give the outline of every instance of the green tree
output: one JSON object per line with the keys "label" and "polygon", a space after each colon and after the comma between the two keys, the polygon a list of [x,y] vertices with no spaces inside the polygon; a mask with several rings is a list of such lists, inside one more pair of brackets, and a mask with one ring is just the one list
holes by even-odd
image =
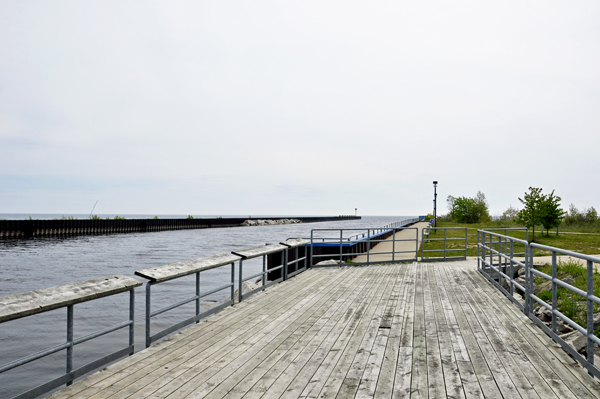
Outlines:
{"label": "green tree", "polygon": [[565,214],[564,210],[560,206],[561,198],[554,195],[554,189],[550,195],[544,196],[540,204],[541,213],[540,222],[542,226],[546,229],[546,235],[549,235],[549,230],[559,226],[560,225]]}
{"label": "green tree", "polygon": [[540,224],[542,213],[541,204],[545,197],[542,193],[542,188],[537,188],[529,187],[529,193],[525,193],[524,198],[518,198],[520,202],[525,206],[517,215],[516,221],[517,223],[533,229],[532,242],[535,238],[535,226]]}
{"label": "green tree", "polygon": [[476,223],[490,219],[489,218],[489,214],[488,205],[484,194],[479,190],[475,198],[463,197],[457,197],[449,196],[447,200],[449,212],[452,219],[459,223]]}

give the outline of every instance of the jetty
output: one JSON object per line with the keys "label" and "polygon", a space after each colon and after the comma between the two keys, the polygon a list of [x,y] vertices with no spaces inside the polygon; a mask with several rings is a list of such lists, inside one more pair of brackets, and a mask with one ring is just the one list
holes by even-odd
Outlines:
{"label": "jetty", "polygon": [[537,397],[542,398],[583,398],[600,397],[600,386],[585,371],[508,300],[477,272],[476,260],[446,263],[420,263],[312,269],[217,314],[182,332],[49,396],[54,399],[79,398],[366,398],[467,398],[476,397],[499,398]]}
{"label": "jetty", "polygon": [[[67,342],[0,366],[0,373],[66,349],[67,373],[15,397],[32,398],[67,385],[49,396],[54,399],[83,398],[542,398],[600,398],[600,372],[593,359],[600,354],[600,339],[595,334],[600,298],[594,295],[593,273],[600,258],[528,242],[511,236],[526,229],[477,230],[477,258],[467,258],[468,241],[465,229],[436,228],[415,217],[373,229],[312,229],[310,238],[289,238],[281,242],[135,271],[136,277],[114,276],[0,298],[0,323],[67,306]],[[80,303],[129,291],[129,316],[126,321],[85,336],[74,334],[73,307]],[[130,329],[125,346],[75,370],[73,358],[75,345],[121,329]],[[587,291],[574,286],[572,279],[558,278],[557,263],[559,256],[571,256],[587,265]],[[145,349],[134,351],[135,291],[142,283],[137,277],[145,279]],[[195,314],[171,325],[152,324],[152,318],[195,301]],[[586,322],[574,321],[568,310],[559,308],[556,297],[559,289],[586,307]],[[165,288],[162,283],[195,275],[195,282],[168,294],[171,304],[152,303],[153,293]],[[534,264],[533,247],[551,253],[552,276],[544,273]],[[224,285],[201,290],[201,275],[217,269]],[[200,307],[203,297],[222,291],[230,294],[225,301],[209,309]],[[551,300],[533,287],[541,281],[551,290]],[[262,259],[262,272],[255,269]],[[191,297],[185,289],[196,290]]]}

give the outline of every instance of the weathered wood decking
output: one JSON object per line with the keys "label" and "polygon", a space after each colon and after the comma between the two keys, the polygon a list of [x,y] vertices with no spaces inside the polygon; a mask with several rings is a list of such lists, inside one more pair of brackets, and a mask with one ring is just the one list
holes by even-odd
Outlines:
{"label": "weathered wood decking", "polygon": [[476,272],[473,262],[395,265],[312,269],[220,313],[172,337],[86,378],[51,396],[55,398],[124,398],[128,397],[145,398],[306,398],[396,397],[465,398],[481,397],[498,398],[581,398],[600,397],[600,387],[591,377]]}

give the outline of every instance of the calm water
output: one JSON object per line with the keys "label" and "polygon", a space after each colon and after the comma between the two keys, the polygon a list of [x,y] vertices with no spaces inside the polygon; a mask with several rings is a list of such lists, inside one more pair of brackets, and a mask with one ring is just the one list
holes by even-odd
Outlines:
{"label": "calm water", "polygon": [[[72,237],[68,238],[41,238],[26,240],[0,240],[0,296],[7,295],[118,274],[133,276],[136,270],[217,254],[297,237],[310,237],[311,228],[356,228],[379,227],[408,217],[392,217],[365,217],[361,220],[290,225],[191,230]],[[0,364],[64,342],[66,335],[66,308],[0,324]],[[75,338],[127,320],[128,316],[128,292],[75,306]],[[0,374],[0,397],[9,397],[34,387],[65,371],[65,350],[56,354],[10,371]],[[79,367],[92,360],[127,346],[127,328],[74,347],[75,367]],[[153,310],[194,295],[194,276],[190,276],[154,286],[152,306]],[[201,291],[205,292],[227,283],[230,277],[230,267],[225,267],[201,273]],[[192,315],[196,307],[191,304],[153,319],[153,333]],[[144,349],[144,332],[145,290],[140,286],[136,291],[136,350]],[[262,264],[260,258],[244,264],[244,275],[249,276],[260,271]],[[210,296],[207,300],[223,302],[230,292],[222,291]],[[31,215],[38,219],[55,217],[44,217]]]}

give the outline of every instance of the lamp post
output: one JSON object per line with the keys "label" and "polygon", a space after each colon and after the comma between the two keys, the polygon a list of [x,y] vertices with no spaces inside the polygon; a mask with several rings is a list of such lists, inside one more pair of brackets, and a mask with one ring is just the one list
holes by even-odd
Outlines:
{"label": "lamp post", "polygon": [[436,192],[438,182],[437,181],[433,181],[434,189],[434,197],[433,201],[434,207],[434,215],[433,213],[434,219],[434,227],[437,227],[437,214],[436,216],[437,210],[437,202],[436,204],[437,196],[437,190]]}
{"label": "lamp post", "polygon": [[355,208],[355,218],[357,215],[357,208]]}

